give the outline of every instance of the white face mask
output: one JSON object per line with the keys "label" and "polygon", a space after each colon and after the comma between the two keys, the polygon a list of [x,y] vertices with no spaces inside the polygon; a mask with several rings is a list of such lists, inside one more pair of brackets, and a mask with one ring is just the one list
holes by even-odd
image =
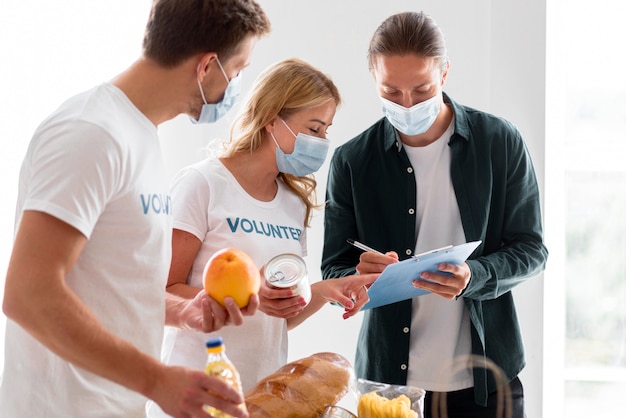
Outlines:
{"label": "white face mask", "polygon": [[276,145],[276,160],[279,171],[285,173],[301,177],[311,174],[317,171],[325,161],[329,148],[329,140],[323,139],[299,132],[297,136],[286,123],[283,119],[279,117],[282,122],[292,134],[296,137],[293,152],[290,154],[285,154],[281,149],[274,135],[270,133]]}
{"label": "white face mask", "polygon": [[440,109],[440,105],[438,99],[440,95],[436,95],[425,101],[419,103],[409,108],[400,105],[381,97],[383,108],[383,112],[391,124],[400,132],[407,135],[418,135],[427,131],[432,125],[438,116]]}
{"label": "white face mask", "polygon": [[198,119],[192,118],[191,119],[193,123],[213,123],[226,114],[236,102],[237,98],[241,91],[241,71],[237,76],[230,80],[228,78],[218,58],[216,58],[218,65],[228,84],[225,90],[224,95],[221,101],[217,103],[207,103],[199,78],[198,80],[198,84],[204,104]]}

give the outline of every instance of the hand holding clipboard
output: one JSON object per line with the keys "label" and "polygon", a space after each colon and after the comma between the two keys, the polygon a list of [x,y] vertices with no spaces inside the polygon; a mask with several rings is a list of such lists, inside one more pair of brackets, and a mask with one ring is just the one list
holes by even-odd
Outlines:
{"label": "hand holding clipboard", "polygon": [[[437,271],[437,266],[441,263],[449,263],[459,265],[463,263],[481,242],[480,240],[454,246],[447,246],[416,255],[404,261],[388,265],[368,290],[370,300],[362,309],[369,309],[408,299],[428,293],[426,290],[415,288],[412,284],[414,280],[420,279],[420,273],[427,271]],[[351,244],[366,251],[380,252],[350,239]]]}

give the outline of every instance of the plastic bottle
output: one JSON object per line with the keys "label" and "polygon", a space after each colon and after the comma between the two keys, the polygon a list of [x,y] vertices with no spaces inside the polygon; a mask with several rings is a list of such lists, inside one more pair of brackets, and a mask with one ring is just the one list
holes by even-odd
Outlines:
{"label": "plastic bottle", "polygon": [[[206,343],[206,348],[208,356],[205,369],[205,373],[210,376],[215,376],[228,382],[239,391],[242,392],[240,377],[238,372],[235,366],[228,358],[225,351],[225,346],[222,337],[210,338]],[[232,416],[217,409],[209,405],[205,405],[204,410],[216,418],[231,418]],[[245,410],[245,403],[240,405]]]}

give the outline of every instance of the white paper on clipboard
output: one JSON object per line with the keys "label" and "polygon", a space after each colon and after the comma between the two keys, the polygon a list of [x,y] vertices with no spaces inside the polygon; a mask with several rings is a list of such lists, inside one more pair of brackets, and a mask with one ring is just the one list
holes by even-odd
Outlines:
{"label": "white paper on clipboard", "polygon": [[478,240],[431,252],[388,265],[368,290],[369,301],[362,309],[369,309],[408,299],[428,293],[426,290],[415,288],[411,282],[419,278],[421,273],[427,271],[436,272],[438,264],[443,263],[462,264],[482,241]]}

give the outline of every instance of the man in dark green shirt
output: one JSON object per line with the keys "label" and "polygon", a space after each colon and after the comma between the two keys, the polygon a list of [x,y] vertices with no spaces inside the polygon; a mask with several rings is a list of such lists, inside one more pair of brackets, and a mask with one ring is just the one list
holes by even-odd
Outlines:
{"label": "man in dark green shirt", "polygon": [[[473,354],[493,361],[506,374],[513,399],[513,418],[524,418],[523,388],[517,376],[525,364],[522,340],[511,289],[544,270],[548,252],[543,243],[539,191],[530,156],[518,130],[510,123],[498,117],[457,104],[442,91],[449,67],[443,35],[435,22],[426,14],[410,12],[391,16],[380,25],[369,44],[369,65],[382,101],[385,117],[335,151],[329,170],[322,269],[324,278],[379,272],[388,264],[443,245],[482,240],[481,244],[463,265],[439,264],[440,273],[425,273],[413,284],[430,292],[426,295],[366,311],[360,335],[355,366],[358,377],[387,383],[418,386],[427,390],[426,417],[430,416],[430,398],[433,392],[445,392],[448,399],[448,416],[494,417],[497,403],[495,381],[487,369],[468,367],[464,373],[445,375],[455,358]],[[345,244],[347,239],[354,239],[387,253],[361,252]]]}

